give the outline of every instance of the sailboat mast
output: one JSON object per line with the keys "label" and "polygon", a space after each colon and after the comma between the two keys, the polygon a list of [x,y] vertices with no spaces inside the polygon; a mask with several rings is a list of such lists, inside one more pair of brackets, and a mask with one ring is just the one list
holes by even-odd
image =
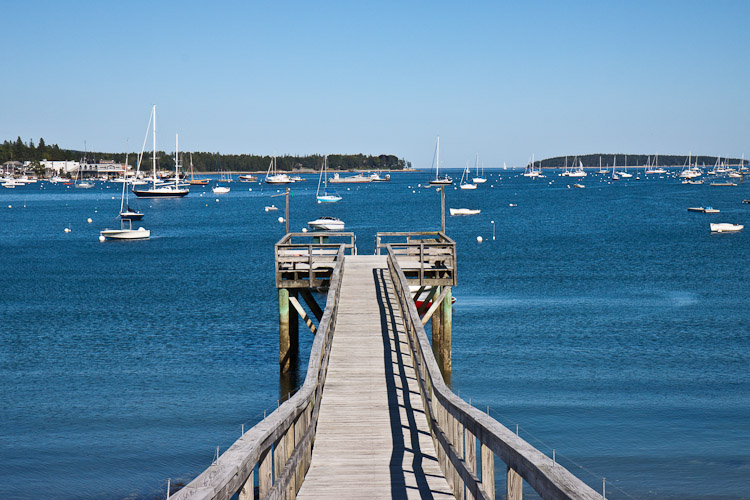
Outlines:
{"label": "sailboat mast", "polygon": [[436,179],[439,179],[439,136],[437,137],[436,156]]}
{"label": "sailboat mast", "polygon": [[178,167],[179,166],[178,161],[179,156],[178,155],[178,134],[176,134],[176,138],[175,159],[175,187],[178,187],[179,170]]}
{"label": "sailboat mast", "polygon": [[153,180],[152,178],[154,189],[156,186],[156,113],[155,108],[156,110],[156,105],[154,105],[152,110],[153,116],[153,151],[152,160]]}

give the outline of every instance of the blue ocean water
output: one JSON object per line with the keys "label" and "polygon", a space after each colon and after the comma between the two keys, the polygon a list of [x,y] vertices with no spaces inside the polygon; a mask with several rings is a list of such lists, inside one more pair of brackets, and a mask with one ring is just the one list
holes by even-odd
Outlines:
{"label": "blue ocean water", "polygon": [[[534,181],[511,171],[492,171],[489,182],[475,191],[447,190],[446,207],[481,208],[480,216],[447,217],[447,233],[458,243],[459,283],[454,292],[452,386],[461,396],[490,413],[548,455],[555,449],[557,460],[599,491],[606,476],[607,498],[747,498],[750,485],[750,290],[746,281],[749,233],[710,235],[709,221],[750,224],[749,183],[733,188],[685,185],[670,177],[615,182],[590,174],[585,189],[569,189],[570,181],[552,174]],[[181,200],[137,200],[153,238],[145,241],[99,243],[99,230],[118,226],[119,188],[100,184],[92,190],[36,184],[0,192],[0,401],[0,498],[155,498],[164,494],[167,479],[186,482],[212,462],[217,446],[222,450],[276,405],[284,386],[278,376],[277,298],[273,278],[273,245],[282,235],[283,198],[269,198],[279,190],[256,184],[233,183],[231,193],[217,196],[200,187]],[[344,201],[331,205],[315,204],[316,175],[292,187],[290,229],[299,230],[319,215],[340,216],[357,235],[359,253],[372,253],[376,231],[427,230],[440,228],[439,195],[423,187],[429,177],[423,173],[395,173],[389,183],[336,187]],[[687,213],[685,208],[707,204],[722,210],[718,215]],[[312,338],[301,329],[302,367]],[[262,207],[275,203],[282,211],[266,213]]]}

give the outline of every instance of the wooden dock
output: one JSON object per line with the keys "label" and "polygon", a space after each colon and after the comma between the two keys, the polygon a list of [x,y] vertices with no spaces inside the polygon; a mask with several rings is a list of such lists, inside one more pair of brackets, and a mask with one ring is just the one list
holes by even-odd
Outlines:
{"label": "wooden dock", "polygon": [[[287,233],[276,245],[275,268],[279,302],[279,364],[282,375],[289,372],[298,353],[298,331],[303,323],[314,336],[304,383],[282,405],[243,435],[192,481],[172,496],[172,500],[283,500],[344,498],[496,500],[496,461],[502,463],[506,500],[522,500],[524,483],[545,500],[603,500],[603,496],[497,421],[454,394],[443,379],[451,368],[452,287],[456,284],[456,245],[443,231],[403,233],[377,233],[374,256],[358,256],[354,233]],[[327,290],[324,311],[310,291]],[[431,339],[423,327],[431,322]]]}
{"label": "wooden dock", "polygon": [[297,495],[297,499],[366,498],[373,499],[452,498],[453,494],[439,466],[416,382],[402,319],[391,290],[386,256],[346,256],[336,329],[321,404],[315,445],[310,468]]}

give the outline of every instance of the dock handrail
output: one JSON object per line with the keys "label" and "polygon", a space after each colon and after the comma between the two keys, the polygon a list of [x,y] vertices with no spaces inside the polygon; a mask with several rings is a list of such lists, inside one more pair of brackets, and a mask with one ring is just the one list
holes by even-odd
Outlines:
{"label": "dock handrail", "polygon": [[[507,498],[520,498],[523,479],[544,499],[567,499],[588,500],[603,499],[600,495],[578,478],[491,417],[470,405],[453,393],[445,383],[411,295],[407,278],[399,265],[398,254],[390,244],[386,244],[389,270],[393,287],[402,315],[426,416],[441,468],[457,499],[469,498],[495,500],[494,459],[496,454],[507,466]],[[477,475],[476,450],[477,439],[480,445],[481,479]]]}
{"label": "dock handrail", "polygon": [[259,498],[269,500],[293,498],[300,487],[310,464],[312,449],[334,331],[342,278],[345,245],[339,245],[334,269],[330,281],[326,307],[311,349],[305,382],[294,395],[242,436],[209,467],[186,486],[172,496],[172,500],[203,499],[228,500],[239,492],[239,500],[254,499],[254,472],[257,464],[258,472]]}
{"label": "dock handrail", "polygon": [[[422,232],[380,232],[376,233],[375,252],[379,256],[382,250],[388,248],[397,256],[400,266],[410,285],[455,286],[457,282],[456,245],[454,241],[441,231],[424,231]],[[396,239],[401,241],[391,241]]]}
{"label": "dock handrail", "polygon": [[356,255],[357,251],[355,234],[351,232],[338,232],[327,231],[323,232],[289,233],[275,244],[275,279],[277,288],[312,288],[328,286],[330,276],[338,258],[338,252],[340,248],[344,248],[344,254]]}

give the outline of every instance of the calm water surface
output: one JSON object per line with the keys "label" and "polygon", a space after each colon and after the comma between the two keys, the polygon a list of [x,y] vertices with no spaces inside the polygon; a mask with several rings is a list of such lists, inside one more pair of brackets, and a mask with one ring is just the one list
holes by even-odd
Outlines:
{"label": "calm water surface", "polygon": [[[750,498],[750,290],[746,279],[750,233],[711,235],[709,220],[750,225],[749,183],[733,188],[682,185],[673,178],[630,179],[612,183],[590,173],[584,190],[567,188],[573,182],[552,174],[536,181],[502,170],[475,191],[448,190],[447,207],[482,208],[480,216],[447,218],[447,232],[458,244],[459,274],[453,324],[453,388],[546,452],[597,490],[607,477],[607,498]],[[138,200],[153,238],[147,241],[99,243],[98,231],[118,226],[119,188],[100,185],[90,190],[37,184],[0,192],[0,401],[0,498],[154,498],[163,494],[167,479],[187,481],[210,464],[217,446],[223,450],[278,403],[280,388],[277,365],[278,333],[272,244],[283,235],[278,212],[263,212],[264,205],[283,206],[283,198],[269,198],[277,190],[256,184],[233,183],[231,193],[218,196],[199,186],[182,200]],[[439,195],[416,185],[427,181],[427,174],[393,174],[391,183],[337,187],[344,200],[328,207],[315,204],[316,175],[293,187],[291,229],[298,230],[320,215],[338,215],[357,236],[360,253],[372,253],[375,232],[439,228]],[[685,208],[708,204],[723,211],[718,216],[688,213]],[[304,359],[312,338],[300,330]]]}

